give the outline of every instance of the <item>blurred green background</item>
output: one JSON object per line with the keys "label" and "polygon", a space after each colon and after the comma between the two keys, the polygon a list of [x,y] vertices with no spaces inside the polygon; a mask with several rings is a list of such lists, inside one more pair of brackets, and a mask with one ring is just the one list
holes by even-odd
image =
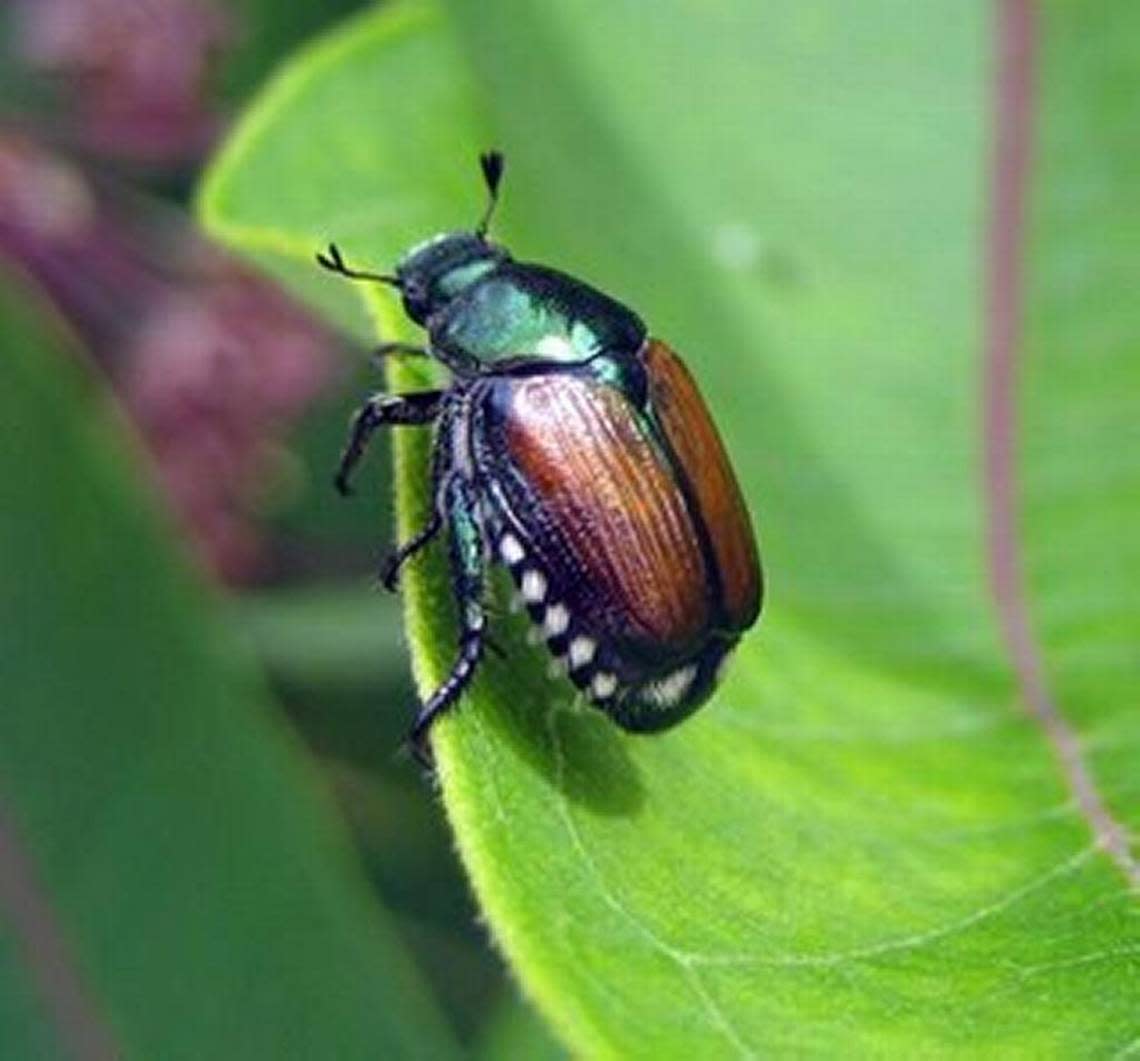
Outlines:
{"label": "blurred green background", "polygon": [[[95,437],[139,485],[143,508],[178,537],[176,561],[223,619],[228,654],[253,660],[276,710],[301,741],[348,827],[352,849],[391,917],[398,942],[412,954],[458,1043],[491,1056],[517,1037],[531,1057],[549,1041],[517,997],[481,925],[430,783],[400,749],[414,701],[398,601],[377,588],[374,575],[393,535],[387,439],[378,439],[351,502],[334,495],[331,478],[352,410],[380,381],[363,348],[336,334],[204,239],[191,216],[191,196],[205,162],[234,115],[288,52],[362,5],[356,0],[218,0],[29,1],[4,5],[0,62],[0,260],[3,264],[2,331],[6,365],[63,374],[73,411],[101,421]],[[20,949],[32,946],[7,920],[24,906],[12,895],[3,917],[11,973],[0,982],[0,1057],[55,1056],[62,1047],[34,996],[39,965]],[[2,585],[7,617],[36,565],[13,554],[21,529],[5,523]],[[4,507],[23,502],[36,523],[47,516],[32,486],[34,453],[24,452],[5,480]],[[168,1039],[188,1056],[285,1056],[265,1047],[244,1054],[188,1029]],[[93,723],[85,741],[112,743],[116,724]],[[9,777],[0,780],[0,794],[18,805],[27,797]],[[99,592],[97,576],[87,588],[62,580],[61,597]],[[16,424],[10,409],[4,417],[4,444],[11,460]],[[98,1036],[85,1038],[80,1020],[79,1053],[99,1055]],[[10,631],[4,680],[11,683],[16,649]],[[107,620],[129,626],[132,618],[113,614],[117,602],[107,602]],[[338,1056],[331,1046],[291,1056]],[[91,697],[115,695],[92,681]],[[18,693],[10,711],[31,708]],[[122,447],[123,432],[134,438],[134,453]],[[65,798],[49,777],[41,785]],[[414,1009],[396,1018],[414,1025]]]}

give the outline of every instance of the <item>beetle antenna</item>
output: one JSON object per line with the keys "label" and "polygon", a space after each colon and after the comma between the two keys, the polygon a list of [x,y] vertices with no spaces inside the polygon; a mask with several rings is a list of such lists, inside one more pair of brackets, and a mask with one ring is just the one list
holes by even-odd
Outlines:
{"label": "beetle antenna", "polygon": [[484,238],[487,233],[490,221],[498,201],[498,191],[505,167],[505,160],[503,154],[497,150],[491,150],[480,155],[480,165],[489,196],[488,202],[483,215],[475,231],[478,238]]}
{"label": "beetle antenna", "polygon": [[399,278],[395,276],[353,269],[346,264],[340,251],[335,243],[330,243],[326,252],[317,252],[316,260],[323,268],[352,280],[363,280],[383,283],[398,288],[402,287]]}

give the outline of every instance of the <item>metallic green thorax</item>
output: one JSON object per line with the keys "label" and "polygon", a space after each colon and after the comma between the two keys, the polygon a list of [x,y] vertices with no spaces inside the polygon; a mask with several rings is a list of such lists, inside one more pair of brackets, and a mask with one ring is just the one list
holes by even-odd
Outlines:
{"label": "metallic green thorax", "polygon": [[581,362],[609,349],[638,349],[644,337],[644,326],[631,312],[607,297],[544,267],[505,261],[497,265],[461,291],[442,313],[440,322],[431,321],[432,338],[447,348],[464,350],[486,363],[517,356],[537,357],[562,362]]}
{"label": "metallic green thorax", "polygon": [[433,350],[456,371],[518,357],[566,363],[584,362],[606,351],[635,352],[645,339],[645,327],[639,318],[621,303],[569,276],[543,266],[516,262],[501,247],[466,233],[454,233],[437,238],[413,250],[397,268],[408,314],[428,329]]}

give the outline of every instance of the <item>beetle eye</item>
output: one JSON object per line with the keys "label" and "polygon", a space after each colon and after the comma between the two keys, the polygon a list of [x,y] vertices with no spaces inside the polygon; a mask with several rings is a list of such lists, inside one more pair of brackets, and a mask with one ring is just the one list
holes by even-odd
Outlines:
{"label": "beetle eye", "polygon": [[419,279],[409,278],[404,281],[401,288],[402,294],[407,301],[413,304],[418,304],[422,303],[426,300],[427,292],[426,287]]}

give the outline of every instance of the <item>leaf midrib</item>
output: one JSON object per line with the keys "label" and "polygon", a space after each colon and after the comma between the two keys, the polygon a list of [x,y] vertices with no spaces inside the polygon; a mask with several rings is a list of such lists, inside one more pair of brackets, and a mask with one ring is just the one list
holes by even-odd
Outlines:
{"label": "leaf midrib", "polygon": [[1033,176],[1033,128],[1038,99],[1034,87],[1040,29],[1031,0],[998,0],[996,36],[997,76],[993,91],[994,139],[990,178],[992,204],[986,252],[987,275],[983,377],[986,537],[991,590],[1023,707],[1041,730],[1056,759],[1065,784],[1094,835],[1096,844],[1112,859],[1132,888],[1140,888],[1140,862],[1133,854],[1124,825],[1111,812],[1084,757],[1079,736],[1063,714],[1047,678],[1043,650],[1031,623],[1017,501],[1019,491],[1016,445],[1018,431],[1017,398],[1018,361],[1024,351],[1022,323],[1026,276],[1024,256],[1029,194]]}

